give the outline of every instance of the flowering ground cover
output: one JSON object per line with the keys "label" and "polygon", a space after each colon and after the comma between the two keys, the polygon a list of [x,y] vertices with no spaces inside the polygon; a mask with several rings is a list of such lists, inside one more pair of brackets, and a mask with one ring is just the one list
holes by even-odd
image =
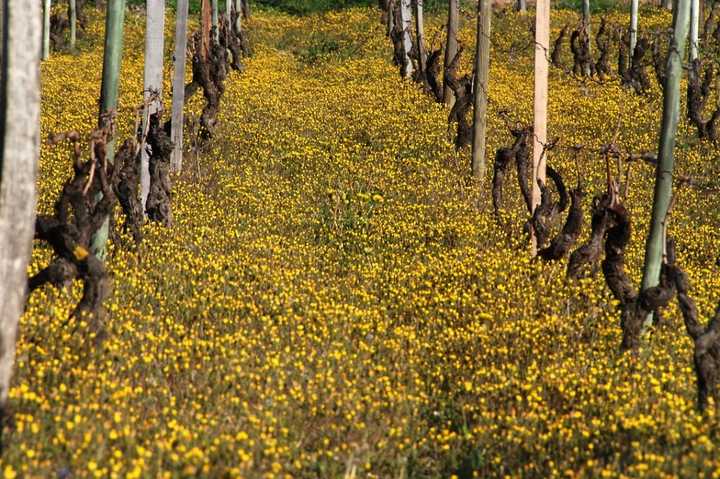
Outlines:
{"label": "flowering ground cover", "polygon": [[[718,419],[696,413],[691,344],[675,305],[635,354],[620,354],[619,314],[601,276],[568,283],[564,262],[532,261],[522,227],[526,218],[516,186],[509,181],[501,222],[493,215],[489,189],[492,167],[482,182],[468,180],[469,152],[454,152],[445,109],[398,76],[376,10],[366,8],[297,17],[258,9],[249,23],[255,52],[242,75],[230,74],[214,143],[197,157],[189,156],[174,184],[174,227],[145,226],[145,241],[138,252],[112,246],[109,263],[115,291],[108,305],[107,338],[99,344],[84,323],[66,320],[80,289],[36,291],[22,320],[15,381],[11,397],[16,422],[3,455],[4,477],[379,477],[708,477],[718,473]],[[588,192],[583,206],[589,212],[592,195],[605,189],[605,164],[597,150],[614,136],[624,149],[637,152],[656,149],[662,99],[659,88],[641,96],[612,83],[581,82],[556,69],[551,72],[549,137],[560,136],[562,145],[586,145],[577,157],[561,147],[548,158],[571,186],[582,180]],[[709,316],[720,296],[717,256],[720,243],[717,148],[698,141],[683,120],[676,150],[678,173],[696,185],[679,189],[670,227],[703,319]],[[56,55],[43,64],[43,135],[72,129],[87,132],[95,125],[100,82],[102,23],[95,17],[78,56]],[[495,17],[491,71],[488,152],[512,141],[499,111],[518,121],[530,122],[532,107],[531,17],[509,13]],[[134,107],[141,102],[143,18],[128,13],[119,112],[119,139],[131,133]],[[627,203],[635,224],[626,262],[633,279],[638,282],[652,195],[653,167],[639,163],[632,170]],[[66,149],[42,146],[39,211],[49,211],[71,168]],[[578,16],[561,11],[553,15],[553,35]],[[466,19],[460,39],[472,52],[473,24]],[[643,25],[669,25],[668,14],[643,16]],[[36,247],[31,273],[45,263],[50,252]],[[439,19],[431,19],[427,38],[439,40]],[[613,13],[611,22],[626,23],[626,17]]]}

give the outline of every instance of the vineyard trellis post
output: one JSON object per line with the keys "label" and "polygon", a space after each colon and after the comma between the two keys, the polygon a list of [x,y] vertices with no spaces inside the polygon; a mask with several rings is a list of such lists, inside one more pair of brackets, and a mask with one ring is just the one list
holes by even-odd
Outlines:
{"label": "vineyard trellis post", "polygon": [[74,51],[76,47],[77,35],[77,0],[69,0],[70,34],[70,47],[71,51]]}
{"label": "vineyard trellis post", "polygon": [[[459,9],[458,0],[448,0],[448,16],[446,34],[447,35],[444,62],[444,67],[447,68],[456,56],[458,49],[457,34],[459,26]],[[444,101],[449,108],[453,107],[455,99],[453,90],[444,78],[444,92],[443,97]]]}
{"label": "vineyard trellis post", "polygon": [[172,100],[171,139],[173,143],[173,150],[171,158],[171,167],[173,171],[180,172],[182,168],[183,152],[183,130],[184,120],[183,116],[184,100],[184,82],[186,66],[187,44],[187,22],[189,10],[188,0],[178,0],[176,11],[176,25],[174,55],[174,66]]}
{"label": "vineyard trellis post", "polygon": [[243,3],[242,0],[234,0],[234,8],[236,13],[235,28],[235,32],[238,33],[242,30]]}
{"label": "vineyard trellis post", "polygon": [[699,20],[700,0],[690,0],[690,17],[691,15],[690,24],[690,39],[689,56],[690,60],[694,60],[698,57],[699,43]]}
{"label": "vineyard trellis post", "polygon": [[208,58],[210,50],[211,15],[211,9],[210,0],[201,0],[201,23],[200,27],[201,35],[201,48],[200,57],[204,60]]}
{"label": "vineyard trellis post", "polygon": [[[683,70],[683,64],[690,20],[690,0],[677,0],[673,15],[673,28],[666,67],[666,76],[663,92],[663,110],[656,170],[650,228],[646,243],[642,286],[642,290],[657,286],[659,282],[663,256],[666,220],[672,196],[672,185],[674,165],[674,150],[680,110],[680,86]],[[651,324],[652,315],[645,320],[645,328]]]}
{"label": "vineyard trellis post", "polygon": [[400,9],[402,33],[403,55],[404,53],[403,68],[403,74],[405,78],[411,78],[413,73],[413,67],[410,55],[412,50],[412,34],[411,36],[412,15],[411,0],[400,0]]}
{"label": "vineyard trellis post", "polygon": [[[145,126],[152,115],[162,112],[162,101],[164,46],[165,0],[147,0],[146,21],[145,50],[144,77],[144,97],[146,106],[143,117],[143,122]],[[144,215],[150,187],[149,154],[144,144],[141,153],[140,177],[141,189],[141,203]]]}
{"label": "vineyard trellis post", "polygon": [[[590,0],[583,0],[582,5],[582,20],[583,28],[589,40],[587,44],[588,54],[591,54],[592,50],[591,31],[591,17]],[[591,74],[591,68],[589,63],[587,63],[584,70],[584,74],[589,77]]]}
{"label": "vineyard trellis post", "polygon": [[[100,127],[105,126],[102,122],[107,120],[108,114],[117,110],[119,77],[122,59],[124,18],[125,10],[125,0],[107,0],[103,66],[99,121]],[[102,225],[92,238],[91,247],[92,252],[100,259],[104,259],[109,230],[109,218],[106,218]],[[111,164],[114,160],[114,139],[108,141],[106,157]]]}
{"label": "vineyard trellis post", "polygon": [[43,0],[42,19],[43,17],[42,30],[42,50],[41,59],[45,60],[49,58],[50,50],[50,24],[51,4],[51,0]]}
{"label": "vineyard trellis post", "polygon": [[4,278],[0,282],[0,429],[2,426],[14,363],[18,323],[24,307],[27,284],[27,269],[30,258],[35,225],[36,183],[37,164],[40,150],[40,77],[39,64],[41,52],[41,4],[36,0],[2,0],[3,25],[2,38],[3,47],[2,70],[0,77],[0,275]]}
{"label": "vineyard trellis post", "polygon": [[213,37],[215,41],[218,41],[219,37],[218,13],[218,0],[211,0],[212,12],[212,27],[214,28],[213,33]]}
{"label": "vineyard trellis post", "polygon": [[486,124],[489,69],[490,43],[492,8],[492,0],[479,0],[477,12],[477,23],[475,65],[475,75],[473,122],[472,157],[471,166],[473,175],[481,181],[484,179],[486,167],[485,153],[486,141]]}
{"label": "vineyard trellis post", "polygon": [[631,0],[631,10],[630,33],[630,57],[631,59],[637,43],[638,21],[638,16],[639,0]]}
{"label": "vineyard trellis post", "polygon": [[[537,0],[536,9],[535,36],[534,85],[534,106],[533,110],[534,116],[533,141],[533,175],[531,203],[533,211],[540,203],[541,192],[539,182],[545,183],[546,177],[546,152],[545,147],[547,140],[547,106],[548,102],[549,46],[550,10],[550,0]],[[537,240],[534,232],[531,236],[531,252],[534,257],[537,252]]]}
{"label": "vineyard trellis post", "polygon": [[416,37],[419,63],[420,72],[424,74],[426,67],[427,53],[425,47],[423,0],[415,0]]}

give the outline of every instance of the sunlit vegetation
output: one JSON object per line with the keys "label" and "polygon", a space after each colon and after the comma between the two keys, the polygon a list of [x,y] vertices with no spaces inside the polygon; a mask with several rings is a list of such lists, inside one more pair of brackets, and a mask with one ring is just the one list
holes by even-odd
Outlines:
{"label": "sunlit vegetation", "polygon": [[[620,354],[619,312],[600,275],[575,282],[565,279],[566,262],[531,260],[523,227],[527,214],[514,182],[508,180],[501,219],[494,217],[489,190],[492,166],[481,184],[468,179],[469,152],[455,151],[445,108],[398,75],[377,9],[368,6],[296,17],[276,9],[254,11],[248,23],[254,50],[242,75],[228,75],[215,139],[207,151],[188,156],[173,186],[173,228],[148,224],[138,253],[111,244],[108,266],[114,277],[105,342],[96,342],[86,323],[67,319],[79,295],[78,285],[67,291],[46,288],[33,294],[22,321],[12,399],[15,423],[2,455],[4,477],[408,477],[709,477],[718,473],[718,419],[696,413],[692,349],[676,306],[671,306],[636,353]],[[606,165],[598,150],[613,138],[625,152],[656,150],[662,99],[656,80],[643,96],[616,82],[584,82],[553,68],[550,80],[549,137],[561,140],[548,159],[572,187],[581,181],[587,192],[583,207],[589,212],[592,196],[605,189]],[[693,179],[678,190],[670,227],[703,319],[711,316],[720,292],[717,258],[720,241],[717,148],[696,138],[695,131],[682,119],[676,152],[678,176]],[[512,142],[504,118],[532,124],[532,16],[507,11],[494,17],[489,89],[488,152]],[[78,55],[56,54],[43,64],[42,135],[69,130],[88,132],[95,126],[102,61],[103,22],[94,14]],[[134,108],[142,102],[144,17],[128,13],[120,91],[119,138],[131,135]],[[652,195],[653,167],[638,161],[631,171],[626,205],[635,221],[626,264],[634,282],[639,282]],[[49,212],[70,170],[68,150],[43,145],[39,180],[41,212]],[[553,12],[552,37],[579,18],[573,11]],[[470,53],[474,42],[473,19],[462,18],[460,40]],[[643,28],[666,27],[671,16],[657,11],[642,18]],[[443,18],[430,17],[426,38],[438,48]],[[47,262],[49,250],[35,248],[31,274]],[[626,25],[626,14],[611,13],[608,22]],[[202,99],[197,94],[187,109],[197,116]],[[173,23],[169,17],[166,35],[171,46]],[[164,85],[169,104],[170,72]],[[587,216],[581,239],[590,233]],[[461,68],[470,71],[469,53]],[[577,156],[568,147],[583,145]]]}

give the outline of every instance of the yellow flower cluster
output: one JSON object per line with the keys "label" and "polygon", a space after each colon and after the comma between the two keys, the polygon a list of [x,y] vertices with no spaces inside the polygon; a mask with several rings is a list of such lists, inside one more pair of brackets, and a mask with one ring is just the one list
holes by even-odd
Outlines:
{"label": "yellow flower cluster", "polygon": [[[186,158],[184,172],[175,178],[173,204],[176,225],[170,229],[147,224],[140,254],[112,247],[109,266],[114,276],[107,340],[97,347],[85,324],[66,320],[80,290],[44,289],[33,294],[21,326],[12,402],[16,424],[2,457],[4,477],[370,477],[707,477],[718,474],[717,420],[696,414],[691,345],[674,306],[636,355],[620,355],[619,315],[600,277],[567,283],[564,262],[546,264],[530,259],[522,231],[524,216],[516,187],[508,181],[504,220],[495,221],[487,190],[492,167],[481,185],[467,182],[468,154],[454,152],[445,109],[399,78],[390,61],[390,46],[375,10],[357,9],[300,18],[259,10],[249,24],[256,49],[243,75],[230,74],[213,145],[199,156]],[[659,89],[640,97],[616,84],[581,83],[554,69],[551,80],[549,136],[560,136],[562,145],[586,145],[577,159],[561,148],[548,158],[572,185],[581,180],[591,195],[604,189],[605,165],[596,150],[619,130],[618,143],[630,152],[656,148],[661,105]],[[678,136],[678,174],[693,177],[696,187],[679,190],[670,228],[678,240],[680,261],[690,275],[701,315],[707,317],[720,296],[720,276],[713,264],[720,244],[716,149],[695,139],[683,121]],[[77,56],[55,55],[43,65],[42,134],[72,129],[87,132],[95,125],[102,59],[102,21],[94,17]],[[508,14],[494,19],[488,155],[511,140],[497,111],[507,108],[516,120],[531,121],[533,50],[521,47],[529,38],[530,16]],[[118,122],[120,139],[129,135],[142,91],[143,18],[128,13]],[[635,226],[627,267],[637,281],[651,204],[653,170],[646,164],[634,164],[627,201]],[[71,168],[66,149],[42,147],[39,211],[48,212]],[[473,22],[465,19],[460,39],[472,52]],[[560,12],[553,16],[553,32],[578,16]],[[30,271],[46,263],[48,251],[37,247]],[[668,14],[643,17],[642,24],[667,25]],[[436,40],[439,20],[432,20],[427,38]]]}

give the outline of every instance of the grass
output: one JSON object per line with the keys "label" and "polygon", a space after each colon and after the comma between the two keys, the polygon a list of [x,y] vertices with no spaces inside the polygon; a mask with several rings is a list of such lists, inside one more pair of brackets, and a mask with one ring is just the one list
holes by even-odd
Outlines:
{"label": "grass", "polygon": [[274,8],[291,14],[302,15],[307,15],[313,13],[359,6],[367,6],[371,4],[373,0],[257,0],[257,3],[261,5]]}
{"label": "grass", "polygon": [[[289,14],[300,15],[310,15],[310,14],[354,7],[373,6],[378,2],[374,0],[253,0],[252,4],[259,6],[278,10]],[[591,0],[591,13],[605,13],[626,7],[616,0]],[[443,0],[424,0],[424,7],[427,12],[432,13],[444,12],[447,8],[447,2]],[[582,11],[582,0],[562,0],[555,7],[577,11]],[[189,4],[190,12],[194,14],[199,13],[201,0],[190,0]],[[469,12],[473,11],[475,3],[470,0],[460,0],[462,9]],[[145,6],[145,0],[128,0],[128,5]],[[225,0],[219,0],[219,11],[224,11]],[[168,6],[174,9],[176,5],[176,0],[168,0]]]}
{"label": "grass", "polygon": [[[275,9],[292,14],[305,15],[318,12],[352,7],[357,6],[366,6],[371,4],[373,0],[254,0],[252,4]],[[189,5],[190,13],[199,13],[200,10],[201,0],[190,0]],[[128,0],[128,5],[145,6],[145,0]],[[218,0],[218,7],[220,11],[224,11],[225,5],[225,0]],[[176,0],[168,0],[167,4],[170,8],[175,9],[177,4]]]}
{"label": "grass", "polygon": [[[671,307],[636,355],[621,355],[618,310],[600,278],[566,282],[564,261],[548,264],[531,260],[523,231],[526,215],[511,173],[506,189],[502,221],[494,219],[488,189],[492,167],[480,185],[468,179],[469,151],[455,152],[447,128],[447,111],[410,83],[400,80],[375,9],[357,8],[299,17],[261,8],[248,23],[256,47],[243,75],[228,76],[216,140],[197,158],[188,154],[183,174],[173,177],[173,229],[146,224],[140,253],[112,245],[109,265],[116,286],[109,302],[108,340],[97,349],[85,323],[66,320],[80,289],[45,288],[33,294],[21,323],[16,374],[10,396],[16,427],[7,434],[2,466],[4,477],[158,478],[293,477],[708,477],[717,473],[718,417],[696,414],[691,345],[676,307]],[[596,152],[615,135],[623,151],[656,149],[662,99],[657,85],[641,97],[613,82],[584,84],[554,68],[551,73],[549,136],[562,138],[547,160],[573,185],[582,178],[589,193],[583,205],[588,212],[593,194],[605,189],[605,164]],[[487,155],[512,141],[499,111],[527,124],[532,116],[532,16],[508,13],[494,17]],[[55,54],[42,67],[42,137],[58,131],[90,131],[95,124],[102,55],[102,24],[96,16],[87,30],[85,48],[78,56]],[[718,300],[720,277],[714,264],[720,237],[716,224],[720,198],[693,188],[679,190],[670,225],[702,316],[707,319]],[[142,100],[144,19],[128,14],[118,122],[119,140],[132,134],[135,108]],[[639,163],[634,166],[627,203],[635,224],[626,260],[632,279],[639,281],[654,171]],[[681,117],[677,154],[678,172],[704,184],[718,184],[717,146],[692,140],[694,132]],[[38,210],[49,212],[71,167],[67,149],[42,144]],[[666,29],[671,15],[658,11],[643,17],[643,29]],[[554,11],[553,37],[564,24],[577,24],[576,12]],[[47,263],[47,249],[35,248],[30,272]],[[428,19],[428,39],[440,38],[441,16]],[[466,21],[460,39],[472,51],[474,31]],[[608,22],[626,26],[627,16],[611,11]],[[586,144],[577,160],[562,146]],[[187,110],[197,115],[202,98],[196,94]],[[463,57],[462,71],[470,72],[470,57]]]}
{"label": "grass", "polygon": [[[201,4],[201,0],[189,0],[188,6],[189,12],[194,14],[199,13]],[[127,4],[133,6],[137,6],[144,7],[146,3],[145,0],[127,0]],[[177,4],[177,0],[167,0],[166,5],[174,10],[176,9]],[[219,4],[219,8],[222,12],[226,4],[224,0],[218,0]]]}

